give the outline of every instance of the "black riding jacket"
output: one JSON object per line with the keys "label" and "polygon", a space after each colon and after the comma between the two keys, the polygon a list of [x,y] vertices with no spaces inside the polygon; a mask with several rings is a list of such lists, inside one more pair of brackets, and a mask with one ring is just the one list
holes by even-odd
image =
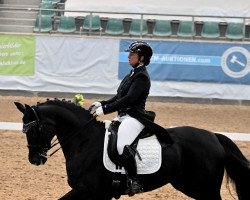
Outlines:
{"label": "black riding jacket", "polygon": [[130,112],[130,110],[133,111],[137,112],[144,113],[146,100],[148,96],[151,85],[149,76],[145,66],[141,66],[131,71],[131,73],[125,76],[125,77],[120,84],[118,88],[117,93],[114,97],[106,101],[102,101],[103,110],[105,114],[113,112],[118,111],[118,114],[123,114]]}
{"label": "black riding jacket", "polygon": [[146,127],[154,133],[155,133],[158,139],[163,142],[167,144],[173,144],[174,141],[172,139],[164,128],[153,122],[155,117],[155,113],[151,111],[146,111],[145,108],[146,99],[147,99],[151,85],[150,78],[146,69],[146,66],[141,66],[131,71],[132,72],[125,77],[118,88],[117,93],[114,97],[106,101],[101,102],[103,109],[104,114],[106,114],[117,111],[120,115],[124,114],[128,114],[142,123]]}

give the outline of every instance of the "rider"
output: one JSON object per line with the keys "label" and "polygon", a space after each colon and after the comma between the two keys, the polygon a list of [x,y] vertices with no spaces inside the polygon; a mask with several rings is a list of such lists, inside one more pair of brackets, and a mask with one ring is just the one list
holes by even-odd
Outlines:
{"label": "rider", "polygon": [[131,196],[137,193],[143,192],[143,188],[137,178],[137,172],[136,163],[134,155],[134,150],[130,146],[130,145],[144,128],[145,124],[143,123],[144,119],[153,121],[152,112],[145,111],[145,106],[146,100],[148,96],[151,85],[150,78],[146,67],[150,62],[153,53],[152,49],[149,44],[143,41],[137,41],[132,43],[125,51],[129,52],[128,59],[129,63],[132,67],[131,72],[123,79],[118,88],[117,93],[114,97],[106,101],[96,102],[93,103],[92,106],[98,107],[95,112],[98,116],[103,114],[107,114],[113,112],[118,111],[118,116],[114,120],[120,121],[121,123],[118,129],[117,148],[118,152],[121,157],[123,161],[123,166],[126,170],[131,183],[126,193]]}

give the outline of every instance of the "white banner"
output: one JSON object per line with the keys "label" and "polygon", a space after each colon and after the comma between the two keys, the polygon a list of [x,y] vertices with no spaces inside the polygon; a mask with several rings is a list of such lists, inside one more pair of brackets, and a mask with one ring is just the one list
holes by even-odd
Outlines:
{"label": "white banner", "polygon": [[37,78],[41,79],[46,84],[41,88],[37,88],[40,90],[90,93],[105,93],[109,94],[114,93],[114,90],[117,86],[117,72],[119,40],[109,39],[96,39],[76,37],[38,37],[37,40],[36,63],[36,72]]}
{"label": "white banner", "polygon": [[[119,45],[121,40],[112,38],[108,39],[104,38],[76,37],[54,36],[36,36],[35,68],[35,76],[12,76],[2,75],[0,81],[0,89],[5,90],[14,90],[42,92],[58,92],[104,94],[115,94],[118,86],[121,80],[118,79]],[[246,100],[250,100],[250,86],[237,84],[219,84],[191,82],[157,81],[152,81],[152,85],[149,96],[187,97],[196,98],[212,98],[223,99]],[[128,69],[131,66],[127,65]]]}
{"label": "white banner", "polygon": [[39,36],[36,39],[35,76],[4,76],[0,78],[1,89],[13,89],[35,91],[73,92],[111,94],[114,93],[118,85],[117,74],[119,40],[109,39],[97,39],[74,37],[61,37]]}

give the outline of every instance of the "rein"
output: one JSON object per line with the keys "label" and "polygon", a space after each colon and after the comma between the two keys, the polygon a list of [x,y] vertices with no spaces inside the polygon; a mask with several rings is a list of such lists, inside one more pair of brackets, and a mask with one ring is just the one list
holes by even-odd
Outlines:
{"label": "rein", "polygon": [[[84,128],[92,122],[97,116],[98,115],[94,115],[90,120],[86,122],[86,125],[85,123],[83,127],[82,127],[67,138],[66,137],[66,142],[61,144],[61,146],[48,155],[41,154],[43,155],[40,155],[46,158],[50,158],[51,157],[62,148],[62,147],[67,145],[70,140],[69,139],[73,138],[75,136],[80,133],[83,128]],[[59,143],[58,139],[55,139],[50,147],[46,149],[48,151],[54,147],[59,144]]]}

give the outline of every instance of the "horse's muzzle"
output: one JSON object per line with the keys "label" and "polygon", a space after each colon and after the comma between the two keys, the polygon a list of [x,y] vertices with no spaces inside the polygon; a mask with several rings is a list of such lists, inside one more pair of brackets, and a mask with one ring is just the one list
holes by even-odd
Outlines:
{"label": "horse's muzzle", "polygon": [[47,159],[46,157],[40,154],[36,154],[36,156],[31,156],[33,157],[29,156],[29,162],[32,164],[37,166],[42,165],[46,163]]}

